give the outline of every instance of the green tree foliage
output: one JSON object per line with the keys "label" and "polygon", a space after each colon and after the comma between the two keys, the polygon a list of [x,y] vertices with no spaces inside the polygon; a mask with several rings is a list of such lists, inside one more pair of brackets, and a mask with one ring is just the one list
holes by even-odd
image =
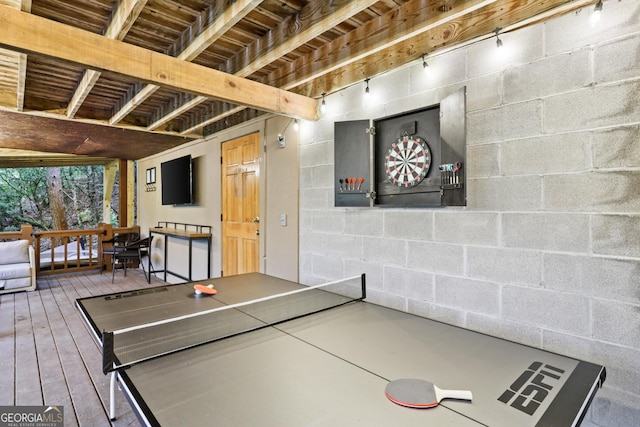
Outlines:
{"label": "green tree foliage", "polygon": [[[35,230],[45,231],[51,230],[53,226],[50,209],[50,203],[47,186],[47,168],[12,168],[8,169],[0,169],[0,231],[19,230],[22,224],[32,224]],[[81,229],[95,227],[102,219],[102,203],[104,166],[74,166],[60,168],[61,172],[64,203],[66,209],[65,213],[69,229]],[[117,194],[117,187],[113,192]]]}

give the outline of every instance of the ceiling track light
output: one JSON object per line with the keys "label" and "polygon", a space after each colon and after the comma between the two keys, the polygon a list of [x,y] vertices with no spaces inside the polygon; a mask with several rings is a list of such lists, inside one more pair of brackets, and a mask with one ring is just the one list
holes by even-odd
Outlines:
{"label": "ceiling track light", "polygon": [[501,48],[503,46],[503,42],[502,41],[499,37],[499,33],[502,29],[498,27],[494,31],[496,35],[496,42],[497,48]]}
{"label": "ceiling track light", "polygon": [[325,102],[326,93],[323,92],[322,95],[322,99],[320,109],[321,113],[325,113],[326,111],[326,100]]}

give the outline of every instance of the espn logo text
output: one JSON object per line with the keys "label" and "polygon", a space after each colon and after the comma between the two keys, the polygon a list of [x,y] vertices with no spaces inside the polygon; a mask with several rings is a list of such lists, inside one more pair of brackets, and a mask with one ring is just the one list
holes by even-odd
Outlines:
{"label": "espn logo text", "polygon": [[553,388],[558,385],[558,381],[562,378],[565,370],[537,361],[531,364],[510,386],[497,400],[508,405],[529,415],[533,415]]}

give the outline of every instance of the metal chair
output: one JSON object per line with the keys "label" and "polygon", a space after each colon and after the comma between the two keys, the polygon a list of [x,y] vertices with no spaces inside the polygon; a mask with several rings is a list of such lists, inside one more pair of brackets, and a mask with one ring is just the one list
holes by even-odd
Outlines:
{"label": "metal chair", "polygon": [[139,239],[138,233],[116,233],[111,239],[102,241],[102,244],[111,244],[112,246],[102,250],[102,258],[103,266],[106,266],[105,257],[107,256],[111,257],[111,264],[113,265],[114,261],[113,257],[115,252],[120,250],[129,243],[135,241]]}
{"label": "metal chair", "polygon": [[[150,283],[150,275],[155,273],[151,258],[151,244],[154,236],[152,236],[129,243],[122,247],[117,247],[113,254],[112,277],[112,284],[114,281],[116,266],[120,261],[123,265],[124,275],[126,278],[127,264],[131,262],[137,262],[141,265],[148,283]],[[148,258],[148,273],[145,268],[143,260],[144,256]]]}

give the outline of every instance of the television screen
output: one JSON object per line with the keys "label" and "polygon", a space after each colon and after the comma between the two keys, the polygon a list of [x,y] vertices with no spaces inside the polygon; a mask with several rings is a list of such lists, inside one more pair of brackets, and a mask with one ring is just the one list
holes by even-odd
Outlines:
{"label": "television screen", "polygon": [[192,194],[193,196],[192,173],[192,160],[190,155],[185,156],[161,163],[162,201],[162,205],[181,205],[193,203]]}

